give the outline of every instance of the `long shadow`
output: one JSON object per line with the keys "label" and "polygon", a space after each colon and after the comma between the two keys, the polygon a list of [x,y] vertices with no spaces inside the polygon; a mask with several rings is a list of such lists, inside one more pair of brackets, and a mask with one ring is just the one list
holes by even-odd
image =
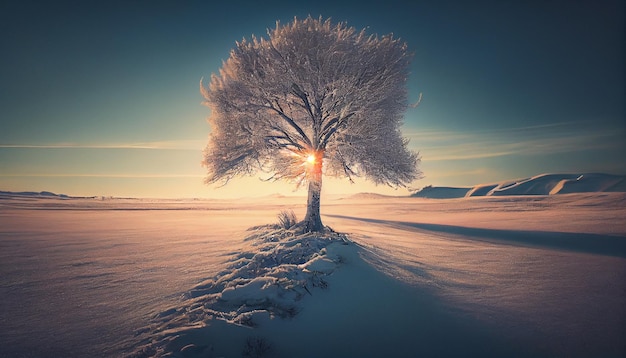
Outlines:
{"label": "long shadow", "polygon": [[410,227],[427,231],[459,235],[477,240],[501,244],[509,244],[545,248],[565,250],[626,258],[626,237],[622,236],[579,233],[515,230],[487,229],[448,225],[395,221],[339,215],[326,215],[325,216],[337,218],[367,222],[392,226],[397,228]]}

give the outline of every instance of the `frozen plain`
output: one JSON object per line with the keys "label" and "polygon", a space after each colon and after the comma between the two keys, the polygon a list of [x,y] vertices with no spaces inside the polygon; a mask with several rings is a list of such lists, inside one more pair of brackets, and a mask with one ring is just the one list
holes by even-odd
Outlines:
{"label": "frozen plain", "polygon": [[[396,198],[365,194],[347,198],[323,198],[322,207],[324,224],[348,235],[359,247],[358,255],[329,275],[329,289],[316,291],[302,302],[304,310],[284,324],[261,332],[278,350],[277,356],[330,357],[360,356],[506,356],[625,357],[626,309],[626,193],[589,193],[545,196],[482,197],[454,199]],[[21,197],[0,199],[0,357],[118,357],[134,350],[153,317],[179,304],[187,291],[226,268],[226,262],[247,245],[243,240],[249,227],[276,222],[276,214],[283,209],[293,209],[302,218],[305,197],[271,197],[230,201],[202,200],[70,199]],[[241,348],[235,347],[232,356],[241,356]]]}

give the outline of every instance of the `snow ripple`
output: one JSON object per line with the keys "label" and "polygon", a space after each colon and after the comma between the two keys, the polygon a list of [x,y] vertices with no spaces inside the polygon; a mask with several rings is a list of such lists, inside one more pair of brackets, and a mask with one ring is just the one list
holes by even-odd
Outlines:
{"label": "snow ripple", "polygon": [[155,323],[138,331],[137,335],[146,335],[144,342],[149,342],[129,357],[135,358],[153,356],[189,356],[189,346],[177,347],[182,344],[171,344],[181,332],[208,326],[216,323],[247,327],[255,327],[275,318],[292,318],[297,315],[301,307],[300,301],[307,295],[313,295],[314,289],[325,289],[329,286],[324,276],[330,275],[344,260],[329,245],[334,244],[346,245],[351,244],[346,235],[329,230],[324,233],[299,233],[297,229],[284,229],[276,225],[265,225],[248,229],[249,234],[244,240],[250,247],[235,255],[225,269],[214,277],[199,284],[184,295],[181,305],[165,310],[154,317]]}

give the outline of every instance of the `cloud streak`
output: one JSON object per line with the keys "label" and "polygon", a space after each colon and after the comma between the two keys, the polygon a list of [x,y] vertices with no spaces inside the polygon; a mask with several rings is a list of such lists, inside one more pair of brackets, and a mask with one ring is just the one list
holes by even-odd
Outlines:
{"label": "cloud streak", "polygon": [[605,128],[594,128],[591,122],[567,122],[561,123],[504,129],[474,131],[430,130],[407,133],[407,137],[411,139],[411,145],[420,150],[424,160],[433,161],[468,160],[502,157],[515,155],[523,156],[545,155],[605,149],[618,149],[621,139],[621,134],[617,131]]}
{"label": "cloud streak", "polygon": [[25,178],[33,177],[62,178],[113,178],[130,179],[137,178],[141,179],[146,178],[203,178],[203,175],[195,174],[73,174],[43,173],[21,174],[8,174],[0,173],[0,177]]}
{"label": "cloud streak", "polygon": [[206,143],[199,140],[174,140],[170,141],[157,141],[145,142],[123,143],[94,143],[90,144],[66,142],[61,143],[39,144],[4,144],[0,143],[0,148],[29,149],[136,149],[159,150],[192,150],[197,151],[203,149]]}

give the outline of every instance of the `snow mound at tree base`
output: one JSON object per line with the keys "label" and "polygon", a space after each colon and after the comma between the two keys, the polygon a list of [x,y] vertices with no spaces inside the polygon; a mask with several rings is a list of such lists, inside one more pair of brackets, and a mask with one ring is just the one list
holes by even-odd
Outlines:
{"label": "snow mound at tree base", "polygon": [[[325,277],[333,273],[343,261],[337,246],[352,245],[347,236],[328,229],[323,233],[301,233],[296,229],[283,229],[276,225],[248,228],[249,235],[243,240],[249,247],[229,260],[228,267],[213,278],[198,285],[186,293],[180,306],[170,308],[156,315],[154,324],[141,330],[137,334],[146,336],[145,345],[128,357],[200,357],[213,356],[215,347],[227,342],[232,343],[232,337],[242,336],[232,330],[251,329],[276,318],[287,319],[297,316],[302,306],[301,301],[307,296],[312,296],[315,290],[326,289],[328,285]],[[269,349],[264,341],[256,341],[251,337],[239,345],[238,353]],[[191,337],[200,333],[209,340],[206,345],[184,344],[187,339],[180,340],[180,336]]]}

